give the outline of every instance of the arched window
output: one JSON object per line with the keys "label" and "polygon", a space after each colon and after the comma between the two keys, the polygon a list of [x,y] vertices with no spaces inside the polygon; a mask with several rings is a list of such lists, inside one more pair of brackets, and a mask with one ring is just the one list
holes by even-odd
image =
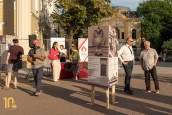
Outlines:
{"label": "arched window", "polygon": [[124,39],[124,32],[122,32],[122,39]]}
{"label": "arched window", "polygon": [[133,29],[132,32],[132,38],[135,39],[136,39],[136,29]]}

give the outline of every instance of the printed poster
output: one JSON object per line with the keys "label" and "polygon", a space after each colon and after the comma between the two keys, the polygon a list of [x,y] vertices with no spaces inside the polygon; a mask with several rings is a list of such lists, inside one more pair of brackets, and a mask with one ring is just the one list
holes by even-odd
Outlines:
{"label": "printed poster", "polygon": [[58,46],[60,49],[60,45],[63,45],[65,49],[65,38],[63,38],[51,37],[51,49],[54,42],[58,42]]}
{"label": "printed poster", "polygon": [[78,48],[81,61],[82,62],[88,62],[88,39],[86,38],[78,38]]}
{"label": "printed poster", "polygon": [[110,26],[94,26],[88,28],[88,83],[91,84],[103,86],[108,87],[110,87],[118,83],[118,47],[119,45],[117,35],[118,37],[116,29]]}

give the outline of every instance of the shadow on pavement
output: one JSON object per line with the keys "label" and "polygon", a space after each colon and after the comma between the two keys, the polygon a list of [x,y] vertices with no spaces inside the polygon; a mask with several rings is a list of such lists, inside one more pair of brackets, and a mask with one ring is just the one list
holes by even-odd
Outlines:
{"label": "shadow on pavement", "polygon": [[[77,93],[79,91],[76,91],[64,88],[57,86],[52,85],[44,83],[43,83],[41,88],[43,91],[43,93],[57,98],[60,98],[69,102],[72,103],[88,108],[96,111],[99,112],[106,114],[118,114],[123,115],[123,113],[118,112],[111,109],[107,110],[105,106],[104,105],[102,106],[103,105],[94,104],[94,106],[93,106],[87,103],[90,103],[87,100],[81,99],[70,95]],[[20,87],[18,87],[18,89],[27,93],[32,96],[33,96],[33,91]],[[87,83],[82,81],[81,81],[81,83]],[[31,84],[29,85],[33,85],[35,84]],[[56,92],[58,93],[55,93]],[[57,113],[58,115],[58,112]]]}
{"label": "shadow on pavement", "polygon": [[[115,96],[115,100],[119,101],[119,103],[114,105],[115,106],[131,110],[141,113],[146,114],[153,114],[151,115],[163,114],[167,112],[170,113],[172,113],[172,109],[164,108],[156,105],[150,104],[150,102],[148,103],[140,101],[139,101],[132,99],[124,98],[119,96]],[[164,103],[170,104],[171,106],[172,102],[171,104],[171,98],[167,96],[159,95],[153,95],[152,97],[152,94],[146,94],[141,91],[142,90],[134,89],[135,92],[133,96],[132,94],[132,97],[135,97],[144,99],[154,101],[158,101]],[[106,96],[105,98],[105,93],[99,92],[100,91],[95,91],[96,97],[95,95],[95,100],[104,101],[105,103]],[[90,90],[79,86],[74,85],[76,86],[73,86],[79,88],[83,91],[81,92],[76,92],[81,95],[88,96],[90,97]],[[122,90],[116,89],[116,92],[123,95],[127,95],[122,91],[124,90]],[[138,92],[139,92],[139,94],[135,94]],[[111,100],[111,96],[110,94],[110,98]],[[123,89],[123,87],[121,88]]]}
{"label": "shadow on pavement", "polygon": [[[119,100],[119,103],[114,105],[111,104],[110,107],[111,108],[111,106],[115,106],[120,108],[122,109],[123,108],[134,111],[139,112],[145,114],[164,114],[165,112],[172,113],[172,109],[164,108],[164,107],[153,104],[151,104],[151,101],[159,102],[163,104],[167,104],[171,105],[172,103],[171,97],[170,96],[166,96],[159,94],[158,95],[156,94],[150,93],[152,94],[145,93],[140,89],[131,89],[135,91],[134,93],[135,94],[130,97],[134,97],[138,100],[126,98],[128,97],[126,95],[123,91],[123,87],[121,86],[116,85],[116,92],[119,94],[126,96],[127,97],[123,97],[117,96],[115,97],[118,102]],[[70,89],[64,88],[62,87],[44,83],[43,82],[42,87],[43,93],[57,98],[60,98],[71,103],[73,103],[81,106],[87,108],[106,114],[124,114],[111,109],[108,110],[105,107],[105,105],[99,105],[95,103],[94,105],[90,105],[88,100],[79,98],[72,96],[72,94],[76,94],[88,97],[90,97],[90,87],[88,84],[88,88],[83,87],[82,88],[80,84],[84,84],[87,85],[87,79],[79,79],[78,81],[72,80],[70,80],[70,82],[74,82],[77,85],[72,85],[70,86],[78,88],[82,91],[77,91]],[[106,99],[105,93],[99,92],[101,91],[96,91],[95,100],[97,100],[105,103],[106,102],[105,98]],[[32,96],[33,96],[33,91],[20,87],[17,88],[27,93]],[[138,101],[139,99],[143,99],[148,101],[149,102]],[[47,80],[49,78],[44,78],[44,80]],[[33,86],[35,84],[28,84]],[[110,98],[111,100],[111,96],[110,94]],[[66,80],[62,81],[65,82],[65,81]]]}
{"label": "shadow on pavement", "polygon": [[[158,75],[158,78],[159,82],[170,83],[172,83],[172,77],[169,76],[172,76],[167,74],[165,75]],[[145,76],[142,74],[134,74],[133,76],[132,74],[132,79],[138,79],[143,80],[144,83],[145,79]],[[121,77],[125,77],[125,75],[123,74],[118,75]],[[151,79],[153,81],[152,77],[150,77],[150,81]]]}

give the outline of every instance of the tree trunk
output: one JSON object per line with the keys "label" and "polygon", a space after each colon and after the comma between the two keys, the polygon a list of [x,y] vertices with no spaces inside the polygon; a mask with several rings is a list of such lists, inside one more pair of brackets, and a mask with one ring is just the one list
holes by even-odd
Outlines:
{"label": "tree trunk", "polygon": [[[69,43],[68,41],[69,45],[68,43],[69,47],[69,50],[68,48],[69,54],[70,55],[71,54],[71,50],[70,50],[72,47],[72,42],[74,34],[74,30],[72,29],[70,29],[69,38]],[[69,55],[69,57],[70,57],[70,56]]]}

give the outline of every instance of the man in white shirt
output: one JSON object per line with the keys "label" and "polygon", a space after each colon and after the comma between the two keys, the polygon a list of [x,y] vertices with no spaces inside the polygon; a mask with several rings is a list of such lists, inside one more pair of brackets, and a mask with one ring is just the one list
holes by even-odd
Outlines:
{"label": "man in white shirt", "polygon": [[128,94],[132,95],[133,93],[134,92],[130,90],[130,81],[133,68],[133,64],[135,63],[134,58],[134,53],[132,48],[133,40],[131,37],[128,37],[126,40],[126,45],[123,45],[121,48],[118,53],[118,56],[122,63],[125,71],[126,76],[125,74],[125,84],[124,91],[127,95]]}

